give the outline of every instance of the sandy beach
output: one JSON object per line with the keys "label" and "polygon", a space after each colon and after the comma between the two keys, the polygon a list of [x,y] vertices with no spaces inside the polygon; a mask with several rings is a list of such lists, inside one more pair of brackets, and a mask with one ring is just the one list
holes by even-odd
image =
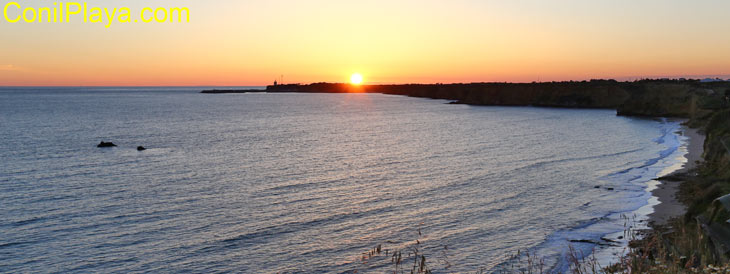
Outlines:
{"label": "sandy beach", "polygon": [[[649,215],[650,219],[649,222],[654,225],[664,225],[673,218],[681,216],[686,212],[686,206],[675,197],[682,182],[681,180],[661,180],[661,184],[652,192],[655,197],[658,197],[660,204],[654,207],[654,213]],[[688,173],[695,169],[698,161],[702,161],[702,157],[704,149],[705,134],[699,132],[699,129],[693,129],[683,125],[681,134],[688,138],[684,146],[688,152],[684,157],[688,160],[681,169],[672,174],[677,174]]]}

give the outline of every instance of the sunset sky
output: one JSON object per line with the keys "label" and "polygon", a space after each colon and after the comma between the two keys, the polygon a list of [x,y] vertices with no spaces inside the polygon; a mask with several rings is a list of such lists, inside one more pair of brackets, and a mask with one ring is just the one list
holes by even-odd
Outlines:
{"label": "sunset sky", "polygon": [[[0,86],[27,85],[115,86],[120,85],[154,86],[161,85],[267,85],[283,74],[285,82],[348,82],[352,73],[361,72],[367,83],[414,83],[503,81],[518,82],[611,78],[730,75],[730,0],[503,0],[372,0],[362,1],[340,0],[209,0],[147,1],[129,0],[124,1],[89,1],[90,5],[109,7],[127,6],[135,10],[146,6],[161,7],[188,7],[192,13],[189,24],[114,24],[106,30],[103,24],[65,23],[0,23]],[[49,1],[17,1],[22,4],[38,6]]]}

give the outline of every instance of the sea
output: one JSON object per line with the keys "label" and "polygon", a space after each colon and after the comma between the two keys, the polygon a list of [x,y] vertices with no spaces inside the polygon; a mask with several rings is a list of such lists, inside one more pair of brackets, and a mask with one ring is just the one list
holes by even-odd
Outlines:
{"label": "sea", "polygon": [[[285,93],[199,94],[206,87],[104,87],[24,88],[0,87],[0,273],[389,273],[409,270],[423,259],[434,273],[515,272],[524,269],[525,254],[537,259],[547,272],[566,272],[576,254],[585,259],[593,254],[616,255],[626,248],[620,236],[640,222],[651,212],[653,179],[682,163],[684,152],[680,121],[616,116],[616,110],[453,105],[449,101],[378,94],[307,94]],[[101,141],[112,142],[118,147],[96,148]],[[394,263],[393,253],[402,256],[401,264]]]}

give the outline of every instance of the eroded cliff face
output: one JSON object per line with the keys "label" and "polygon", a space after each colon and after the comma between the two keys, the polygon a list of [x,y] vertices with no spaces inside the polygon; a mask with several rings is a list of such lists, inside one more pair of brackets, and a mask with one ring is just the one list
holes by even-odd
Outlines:
{"label": "eroded cliff face", "polygon": [[[706,167],[714,179],[721,180],[726,180],[730,179],[730,109],[726,109],[714,113],[705,127],[706,135],[706,141],[704,147],[704,158],[706,162]],[[730,185],[724,184],[721,186],[726,189],[726,192],[730,192]]]}
{"label": "eroded cliff face", "polygon": [[628,99],[621,104],[617,109],[619,115],[638,116],[675,117],[690,117],[696,105],[696,96],[691,86],[686,84],[658,83],[647,83],[643,84],[625,84],[628,90],[630,95]]}
{"label": "eroded cliff face", "polygon": [[719,109],[723,108],[727,103],[725,95],[730,86],[728,83],[701,83],[689,81],[679,82],[647,81],[648,82],[627,83],[626,87],[631,96],[617,108],[619,115],[631,115],[665,117],[679,117],[692,118],[706,116]]}

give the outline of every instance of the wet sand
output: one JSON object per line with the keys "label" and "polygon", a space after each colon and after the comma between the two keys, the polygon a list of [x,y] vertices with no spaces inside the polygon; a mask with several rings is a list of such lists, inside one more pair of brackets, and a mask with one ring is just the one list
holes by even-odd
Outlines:
{"label": "wet sand", "polygon": [[[664,225],[673,218],[681,216],[686,212],[686,205],[677,200],[676,196],[682,181],[669,180],[661,180],[661,184],[652,192],[655,197],[657,197],[660,203],[654,207],[654,212],[649,215],[649,223],[655,225]],[[697,166],[696,161],[702,161],[702,157],[705,138],[704,134],[700,133],[698,129],[692,129],[686,126],[682,126],[682,135],[688,137],[685,146],[688,152],[684,157],[688,160],[684,165],[683,168],[673,173],[674,174],[688,173],[693,171]]]}

